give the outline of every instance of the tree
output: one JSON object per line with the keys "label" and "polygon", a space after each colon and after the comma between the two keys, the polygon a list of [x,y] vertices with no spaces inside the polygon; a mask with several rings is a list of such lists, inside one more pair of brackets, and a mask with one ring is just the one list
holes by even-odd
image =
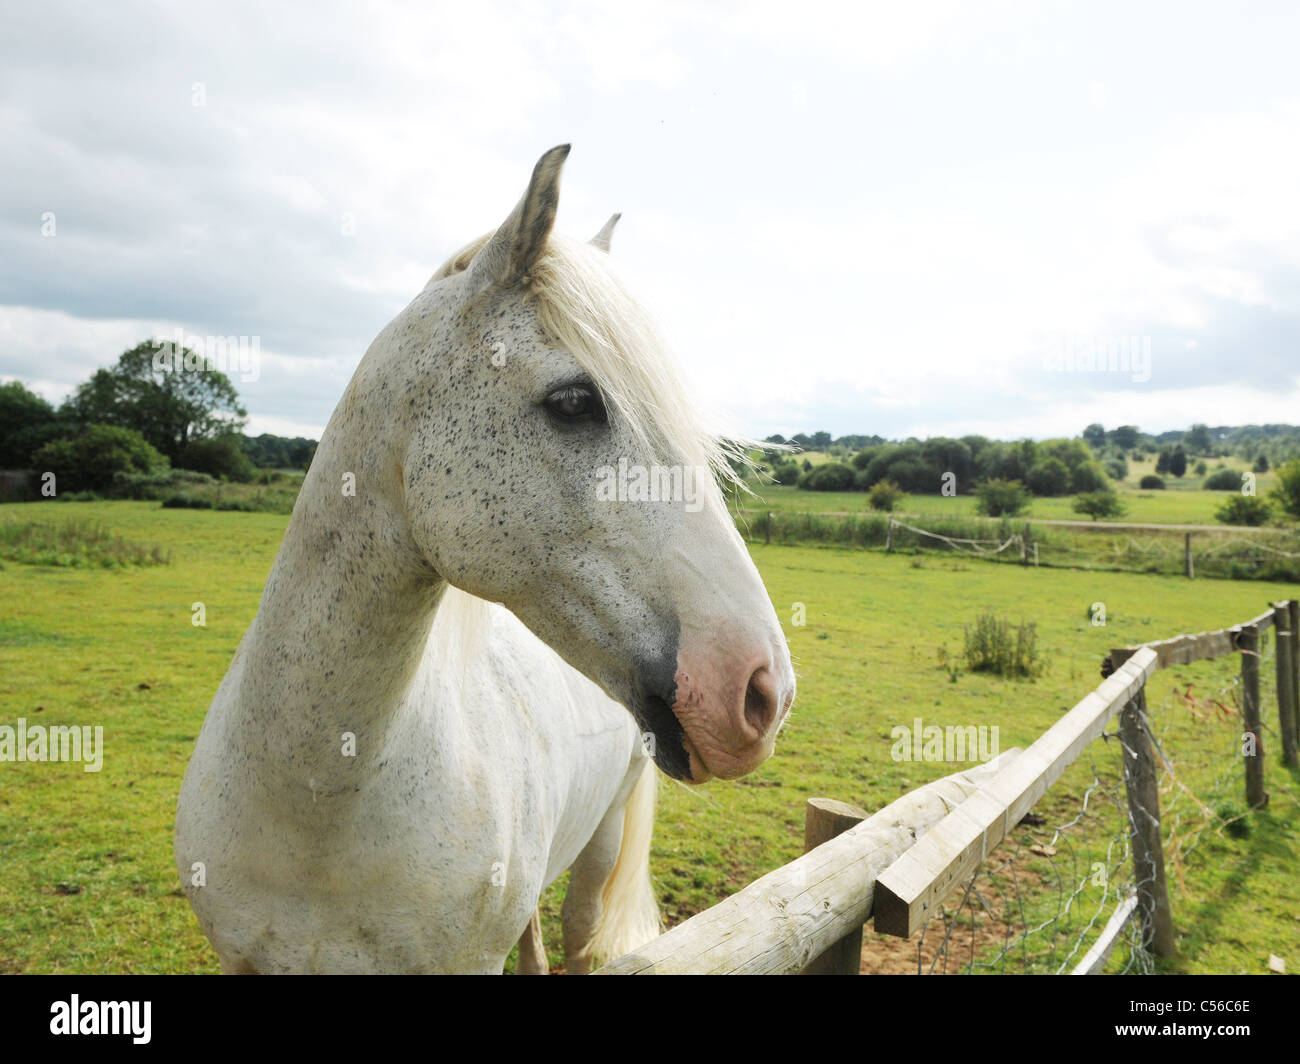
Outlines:
{"label": "tree", "polygon": [[813,468],[801,478],[798,486],[806,490],[819,491],[845,491],[853,489],[853,469],[849,466],[841,463],[829,462]]}
{"label": "tree", "polygon": [[1102,425],[1098,423],[1094,423],[1089,425],[1083,430],[1082,437],[1087,444],[1094,450],[1100,450],[1106,445],[1107,437],[1106,431]]}
{"label": "tree", "polygon": [[802,472],[796,461],[790,460],[775,463],[772,472],[773,479],[780,485],[796,485]]}
{"label": "tree", "polygon": [[1114,490],[1100,490],[1082,493],[1076,496],[1072,506],[1074,512],[1087,514],[1095,520],[1122,515],[1127,509]]}
{"label": "tree", "polygon": [[1040,462],[1029,473],[1028,487],[1037,496],[1053,497],[1066,494],[1070,485],[1070,470],[1062,460],[1052,457]]}
{"label": "tree", "polygon": [[1266,455],[1261,452],[1253,464],[1253,471],[1257,473],[1267,472],[1269,469],[1269,463]]}
{"label": "tree", "polygon": [[1181,443],[1174,447],[1170,457],[1169,470],[1175,477],[1180,478],[1185,475],[1187,468],[1187,455]]}
{"label": "tree", "polygon": [[1271,508],[1268,502],[1262,498],[1237,494],[1229,497],[1215,512],[1216,519],[1222,523],[1233,525],[1257,526],[1265,524],[1271,514]]}
{"label": "tree", "polygon": [[1184,443],[1189,454],[1200,455],[1208,454],[1213,446],[1208,426],[1199,423],[1194,425],[1184,436]]}
{"label": "tree", "polygon": [[1028,508],[1030,497],[1023,484],[1018,481],[993,479],[983,481],[975,490],[977,511],[991,517],[1005,516],[1010,517],[1016,516]]}
{"label": "tree", "polygon": [[88,490],[99,491],[109,489],[116,473],[143,474],[162,470],[168,465],[166,458],[148,443],[138,431],[118,426],[93,425],[76,437],[58,439],[44,445],[34,456],[34,465],[38,471],[55,473],[57,492]]}
{"label": "tree", "polygon": [[1271,496],[1281,510],[1292,517],[1300,519],[1300,459],[1293,459],[1276,468],[1276,481]]}
{"label": "tree", "polygon": [[183,450],[178,464],[184,468],[239,482],[246,482],[252,479],[255,471],[253,464],[242,450],[236,437],[227,435],[209,439],[199,439],[190,441]]}
{"label": "tree", "polygon": [[27,468],[34,452],[62,432],[52,405],[17,381],[0,384],[0,468]]}
{"label": "tree", "polygon": [[826,431],[816,431],[811,438],[811,442],[813,449],[822,450],[827,450],[832,444],[832,435]]}
{"label": "tree", "polygon": [[1137,448],[1140,435],[1140,431],[1137,426],[1125,425],[1112,430],[1108,437],[1121,449],[1127,451]]}
{"label": "tree", "polygon": [[228,377],[218,369],[205,367],[197,353],[184,348],[171,360],[174,368],[168,369],[154,363],[160,348],[152,341],[146,341],[123,353],[114,367],[98,370],[65,404],[62,412],[66,419],[86,425],[93,424],[115,425],[137,431],[157,450],[177,462],[191,440],[212,438],[236,432],[243,426],[246,410],[239,405],[237,392]]}
{"label": "tree", "polygon": [[1170,468],[1172,456],[1172,452],[1170,448],[1162,448],[1158,454],[1155,469],[1156,473],[1162,475],[1170,473]]}

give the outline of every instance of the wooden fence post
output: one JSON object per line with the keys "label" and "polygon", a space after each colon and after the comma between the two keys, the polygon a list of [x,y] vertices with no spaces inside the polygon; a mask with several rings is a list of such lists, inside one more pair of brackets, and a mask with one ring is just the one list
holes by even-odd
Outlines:
{"label": "wooden fence post", "polygon": [[1259,680],[1259,627],[1253,623],[1242,626],[1234,626],[1235,645],[1241,653],[1242,717],[1246,733],[1253,737],[1253,752],[1245,754],[1246,803],[1253,808],[1260,808],[1267,804],[1268,797],[1264,787],[1264,753],[1261,734]]}
{"label": "wooden fence post", "polygon": [[[864,810],[850,804],[827,798],[811,798],[806,803],[804,852],[807,853],[866,819],[869,814]],[[854,930],[813,960],[803,972],[809,975],[858,975],[860,970],[862,943],[862,926]]]}
{"label": "wooden fence post", "polygon": [[1300,741],[1300,601],[1293,599],[1288,601],[1289,622],[1288,627],[1291,633],[1292,645],[1291,704],[1295,729],[1299,743]]}
{"label": "wooden fence post", "polygon": [[1276,679],[1279,725],[1284,764],[1294,767],[1300,765],[1300,757],[1297,750],[1297,716],[1295,699],[1294,671],[1296,667],[1294,638],[1290,625],[1290,602],[1283,601],[1274,603],[1274,628],[1276,639]]}
{"label": "wooden fence post", "polygon": [[893,542],[894,518],[890,515],[888,522],[886,549],[887,552],[892,552]]}
{"label": "wooden fence post", "polygon": [[1129,816],[1138,908],[1144,931],[1144,939],[1157,957],[1171,957],[1175,951],[1173,924],[1165,874],[1160,827],[1158,784],[1155,762],[1147,732],[1145,689],[1144,684],[1120,713],[1120,735],[1123,752],[1125,784],[1129,803]]}
{"label": "wooden fence post", "polygon": [[1191,548],[1191,537],[1192,533],[1188,532],[1185,535],[1185,574],[1187,578],[1194,578],[1193,558]]}

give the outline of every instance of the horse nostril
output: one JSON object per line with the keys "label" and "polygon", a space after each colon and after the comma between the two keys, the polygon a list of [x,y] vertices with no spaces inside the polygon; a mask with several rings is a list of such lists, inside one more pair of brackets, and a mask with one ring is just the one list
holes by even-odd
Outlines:
{"label": "horse nostril", "polygon": [[779,709],[779,699],[774,678],[770,670],[765,667],[759,667],[751,676],[748,683],[745,700],[745,718],[747,723],[760,737],[766,735],[777,716]]}

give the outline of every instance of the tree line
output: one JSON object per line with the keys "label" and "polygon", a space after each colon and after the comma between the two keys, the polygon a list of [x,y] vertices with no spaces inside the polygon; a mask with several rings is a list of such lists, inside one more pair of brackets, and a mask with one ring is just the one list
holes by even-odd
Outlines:
{"label": "tree line", "polygon": [[54,472],[60,490],[109,492],[126,477],[159,477],[174,469],[236,481],[250,481],[263,469],[306,469],[314,453],[317,441],[264,434],[253,438],[243,434],[247,414],[229,377],[184,348],[179,357],[197,369],[173,369],[157,364],[155,342],[150,339],[124,352],[111,367],[98,369],[57,407],[16,381],[0,384],[0,468]]}

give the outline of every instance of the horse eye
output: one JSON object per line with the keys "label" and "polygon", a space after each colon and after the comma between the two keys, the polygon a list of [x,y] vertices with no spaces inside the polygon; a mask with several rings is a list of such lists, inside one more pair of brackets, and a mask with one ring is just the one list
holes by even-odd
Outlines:
{"label": "horse eye", "polygon": [[599,396],[594,388],[584,385],[569,385],[558,389],[548,395],[544,402],[545,407],[554,415],[565,420],[574,420],[588,418],[604,420],[604,408]]}

